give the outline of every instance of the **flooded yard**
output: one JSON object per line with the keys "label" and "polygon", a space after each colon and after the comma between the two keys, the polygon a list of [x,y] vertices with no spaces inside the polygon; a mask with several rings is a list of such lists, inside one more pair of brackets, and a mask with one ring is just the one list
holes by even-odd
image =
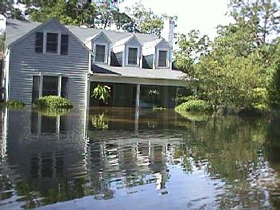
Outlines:
{"label": "flooded yard", "polygon": [[28,108],[21,110],[12,110],[4,109],[0,111],[1,120],[0,147],[1,151],[0,168],[0,209],[28,209],[32,208],[49,209],[183,209],[280,209],[280,118],[274,116],[259,118],[218,117],[214,118],[207,116],[180,116],[172,110],[158,111],[143,109],[136,115],[134,109],[92,109],[88,112],[76,110],[58,115],[51,113],[41,113]]}

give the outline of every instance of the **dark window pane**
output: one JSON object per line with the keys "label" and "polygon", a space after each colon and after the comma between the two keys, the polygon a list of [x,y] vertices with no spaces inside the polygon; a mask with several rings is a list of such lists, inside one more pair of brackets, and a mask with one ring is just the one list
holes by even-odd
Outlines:
{"label": "dark window pane", "polygon": [[137,64],[137,59],[138,49],[136,48],[129,48],[128,57],[128,64],[138,65]]}
{"label": "dark window pane", "polygon": [[68,55],[68,35],[63,35],[62,33],[61,38],[61,55]]}
{"label": "dark window pane", "polygon": [[167,65],[166,61],[167,59],[167,51],[159,51],[159,55],[158,64],[159,67],[166,67]]}
{"label": "dark window pane", "polygon": [[52,76],[44,76],[43,79],[43,89],[42,94],[43,96],[54,95],[58,95],[58,77]]}
{"label": "dark window pane", "polygon": [[103,45],[96,45],[96,49],[95,56],[96,56],[95,58],[95,62],[103,62],[104,64],[105,60],[105,46]]}
{"label": "dark window pane", "polygon": [[61,90],[61,97],[67,98],[68,96],[68,77],[62,77]]}
{"label": "dark window pane", "polygon": [[43,33],[41,32],[37,32],[36,35],[35,48],[35,52],[39,53],[43,53]]}
{"label": "dark window pane", "polygon": [[57,53],[58,41],[58,34],[56,33],[47,33],[47,41],[46,52],[51,53]]}
{"label": "dark window pane", "polygon": [[40,81],[40,77],[38,76],[33,76],[33,82],[32,97],[32,103],[34,103],[36,99],[40,98],[39,97],[39,93]]}

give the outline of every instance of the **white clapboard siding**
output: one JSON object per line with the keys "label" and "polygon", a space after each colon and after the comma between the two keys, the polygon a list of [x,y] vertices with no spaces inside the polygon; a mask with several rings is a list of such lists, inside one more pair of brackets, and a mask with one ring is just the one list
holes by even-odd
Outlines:
{"label": "white clapboard siding", "polygon": [[[76,106],[85,106],[86,82],[86,76],[89,70],[88,50],[67,30],[57,21],[54,19],[47,23],[47,24],[33,32],[11,46],[10,64],[9,99],[17,99],[22,101],[27,104],[32,104],[32,97],[33,75],[37,75],[40,73],[56,73],[69,78],[68,88],[68,99]],[[68,55],[45,54],[35,53],[35,39],[37,31],[42,32],[44,31],[68,34],[69,38]]]}

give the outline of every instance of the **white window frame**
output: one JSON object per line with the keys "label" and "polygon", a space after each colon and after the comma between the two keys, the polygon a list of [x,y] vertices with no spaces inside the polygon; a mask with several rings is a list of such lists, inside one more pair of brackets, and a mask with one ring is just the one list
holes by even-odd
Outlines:
{"label": "white window frame", "polygon": [[[53,31],[45,30],[41,33],[43,33],[43,54],[58,55],[66,56],[69,55],[69,40],[70,40],[68,37],[68,54],[66,55],[62,55],[61,52],[61,36],[64,35],[68,35],[69,38],[69,34],[65,33],[63,33],[60,31]],[[51,53],[46,51],[47,47],[47,34],[49,33],[53,33],[58,34],[58,38],[57,53]],[[40,32],[39,30],[38,32]]]}
{"label": "white window frame", "polygon": [[[94,59],[94,63],[101,64],[107,64],[108,62],[108,58],[109,50],[108,43],[100,42],[94,42],[93,45]],[[96,55],[95,57],[96,53],[96,45],[106,46],[105,47],[105,57],[104,62],[96,62]]]}
{"label": "white window frame", "polygon": [[39,85],[40,83],[39,90],[39,97],[42,97],[43,93],[43,77],[45,76],[49,76],[58,77],[58,96],[61,96],[62,79],[62,74],[56,73],[58,74],[54,73],[40,73],[39,75],[37,74],[32,75],[35,76],[39,76],[40,78],[39,77],[40,82]]}
{"label": "white window frame", "polygon": [[[126,55],[125,60],[125,65],[128,66],[139,67],[140,65],[141,51],[141,47],[139,46],[131,45],[127,45],[125,48]],[[137,48],[137,64],[129,64],[128,62],[129,52],[129,48]]]}
{"label": "white window frame", "polygon": [[[170,67],[170,49],[168,48],[157,48],[156,51],[156,68],[161,69],[169,69]],[[165,67],[161,66],[159,66],[159,51],[165,51],[167,52],[166,56],[167,54],[166,59],[166,65]]]}

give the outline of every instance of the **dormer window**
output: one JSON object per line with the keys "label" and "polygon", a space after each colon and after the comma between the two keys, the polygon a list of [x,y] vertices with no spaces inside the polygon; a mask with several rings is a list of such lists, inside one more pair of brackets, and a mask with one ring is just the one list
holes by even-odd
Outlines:
{"label": "dormer window", "polygon": [[136,65],[138,64],[137,60],[138,62],[138,48],[130,47],[128,49],[128,64],[131,65]]}
{"label": "dormer window", "polygon": [[104,45],[96,44],[95,49],[95,62],[101,63],[105,63],[106,53],[106,46]]}
{"label": "dormer window", "polygon": [[167,67],[167,51],[161,50],[159,50],[158,57],[158,67]]}
{"label": "dormer window", "polygon": [[169,52],[170,54],[170,49],[166,48],[157,48],[156,53],[155,59],[156,63],[155,61],[156,66],[154,67],[159,68],[169,68],[171,63],[170,62],[170,57]]}

